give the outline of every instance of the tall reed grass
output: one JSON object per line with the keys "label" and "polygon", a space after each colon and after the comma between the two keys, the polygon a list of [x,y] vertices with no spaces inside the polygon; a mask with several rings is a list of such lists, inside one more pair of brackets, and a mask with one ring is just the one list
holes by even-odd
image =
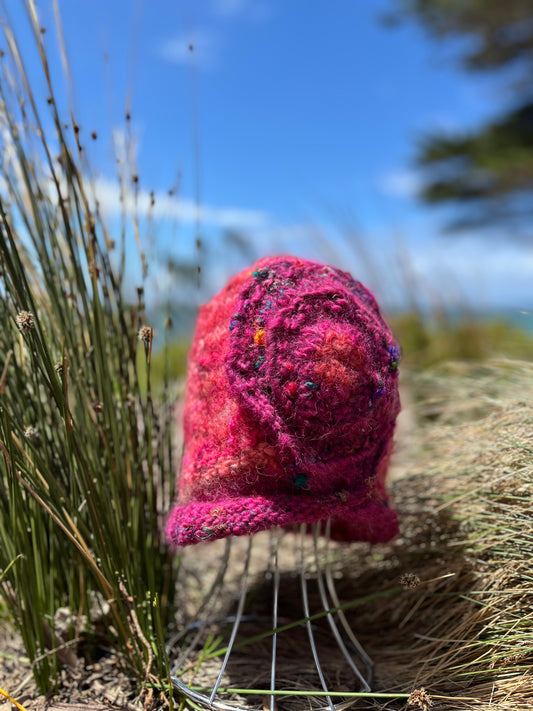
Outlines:
{"label": "tall reed grass", "polygon": [[162,515],[168,505],[173,479],[172,420],[166,379],[157,400],[152,396],[150,378],[153,329],[147,325],[141,286],[137,303],[128,303],[124,298],[125,270],[124,244],[116,246],[92,197],[80,132],[73,110],[68,125],[62,121],[34,0],[24,1],[48,96],[39,103],[25,67],[24,50],[8,25],[3,25],[5,50],[0,62],[1,185],[0,200],[0,595],[22,636],[41,692],[53,688],[61,663],[75,663],[76,652],[90,655],[102,647],[115,647],[121,662],[141,683],[166,676],[165,627],[175,603],[176,560],[162,538]]}

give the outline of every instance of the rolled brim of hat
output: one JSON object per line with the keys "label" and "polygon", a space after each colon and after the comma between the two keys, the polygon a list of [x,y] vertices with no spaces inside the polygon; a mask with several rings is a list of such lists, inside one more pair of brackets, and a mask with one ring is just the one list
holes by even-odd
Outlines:
{"label": "rolled brim of hat", "polygon": [[318,521],[331,521],[331,539],[339,541],[364,541],[372,543],[389,542],[398,532],[398,519],[395,511],[388,506],[386,500],[370,499],[364,494],[347,493],[342,491],[322,498],[311,495],[262,497],[264,496],[230,497],[222,498],[215,501],[197,501],[174,507],[167,523],[167,537],[174,545],[183,546],[226,537],[253,534],[276,526],[285,528]]}

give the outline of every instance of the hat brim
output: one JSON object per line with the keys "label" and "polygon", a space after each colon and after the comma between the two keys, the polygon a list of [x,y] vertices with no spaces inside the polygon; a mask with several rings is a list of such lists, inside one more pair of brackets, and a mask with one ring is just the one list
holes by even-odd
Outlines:
{"label": "hat brim", "polygon": [[379,499],[370,499],[358,493],[341,492],[322,498],[310,495],[265,497],[257,496],[222,498],[216,501],[196,501],[176,506],[172,511],[167,522],[166,529],[168,540],[178,547],[233,536],[239,536],[251,534],[274,527],[287,527],[300,524],[331,520],[331,538],[340,542],[363,541],[374,543],[385,543],[398,534],[398,519],[395,511],[388,506],[387,502]]}

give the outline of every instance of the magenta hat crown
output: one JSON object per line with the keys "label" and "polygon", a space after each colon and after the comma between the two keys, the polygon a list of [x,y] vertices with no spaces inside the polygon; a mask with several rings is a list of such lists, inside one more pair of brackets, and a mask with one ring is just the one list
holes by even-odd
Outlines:
{"label": "magenta hat crown", "polygon": [[331,519],[331,536],[338,540],[387,541],[397,533],[397,515],[388,505],[384,484],[396,417],[400,408],[397,377],[400,351],[371,293],[347,273],[334,268],[287,256],[263,259],[235,277],[211,302],[201,308],[190,354],[184,418],[184,451],[177,503],[167,522],[167,535],[173,544],[184,545],[281,526]]}

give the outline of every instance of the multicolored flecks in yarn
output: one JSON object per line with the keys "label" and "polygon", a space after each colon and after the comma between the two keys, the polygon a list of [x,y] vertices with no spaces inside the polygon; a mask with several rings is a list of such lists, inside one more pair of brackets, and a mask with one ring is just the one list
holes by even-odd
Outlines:
{"label": "multicolored flecks in yarn", "polygon": [[180,546],[232,535],[242,535],[269,528],[330,519],[333,539],[385,542],[397,533],[397,515],[388,505],[384,484],[395,422],[400,406],[397,380],[400,351],[371,293],[348,274],[337,269],[288,256],[267,258],[236,276],[200,313],[189,359],[189,370],[184,417],[185,447],[177,503],[166,524],[169,541]]}

